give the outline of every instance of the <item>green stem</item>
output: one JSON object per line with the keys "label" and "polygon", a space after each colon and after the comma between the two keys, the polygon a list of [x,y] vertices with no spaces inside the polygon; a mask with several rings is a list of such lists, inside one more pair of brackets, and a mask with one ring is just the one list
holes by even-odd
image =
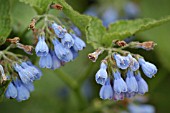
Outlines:
{"label": "green stem", "polygon": [[79,110],[80,111],[87,107],[87,102],[83,95],[81,91],[81,86],[76,90],[74,90],[74,93],[77,99],[78,104],[80,104],[79,107],[78,111]]}
{"label": "green stem", "polygon": [[95,65],[96,64],[94,64],[90,62],[89,66],[88,67],[83,75],[79,77],[77,81],[78,81],[79,85],[82,85],[86,79],[90,74],[92,70]]}
{"label": "green stem", "polygon": [[103,48],[99,48],[105,51],[110,51],[117,52],[122,54],[131,53],[128,51],[123,50],[120,48],[105,48],[101,47]]}
{"label": "green stem", "polygon": [[58,77],[64,81],[70,88],[74,90],[78,88],[78,85],[75,80],[70,77],[71,76],[67,74],[63,71],[61,70],[63,69],[58,69],[53,72],[56,73],[57,73]]}
{"label": "green stem", "polygon": [[14,45],[12,44],[10,44],[4,51],[8,51],[10,49],[12,49],[10,48]]}

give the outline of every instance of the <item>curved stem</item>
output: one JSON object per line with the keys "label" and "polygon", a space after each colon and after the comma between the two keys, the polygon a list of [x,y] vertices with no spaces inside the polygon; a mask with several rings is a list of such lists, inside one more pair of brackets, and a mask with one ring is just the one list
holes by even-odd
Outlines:
{"label": "curved stem", "polygon": [[81,86],[76,90],[74,90],[74,93],[77,99],[77,102],[81,104],[79,104],[79,109],[78,110],[80,111],[85,108],[87,107],[87,102],[83,95],[81,91]]}
{"label": "curved stem", "polygon": [[76,88],[77,90],[78,85],[76,81],[70,77],[71,76],[62,71],[62,69],[58,69],[53,72],[56,73],[57,73],[58,77],[64,81],[70,88],[71,89],[75,90]]}
{"label": "curved stem", "polygon": [[94,64],[90,62],[90,63],[84,74],[77,79],[79,80],[77,80],[80,85],[82,85],[86,79],[90,74],[92,70],[95,65],[96,64]]}

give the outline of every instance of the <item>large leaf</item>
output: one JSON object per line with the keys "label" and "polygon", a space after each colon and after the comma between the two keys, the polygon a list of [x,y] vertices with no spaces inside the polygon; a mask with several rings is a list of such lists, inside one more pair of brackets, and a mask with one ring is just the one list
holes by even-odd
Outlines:
{"label": "large leaf", "polygon": [[[23,2],[30,5],[31,6],[35,8],[36,11],[40,14],[41,14],[45,12],[49,4],[56,0],[19,0],[20,2]],[[57,0],[56,1],[57,1]]]}
{"label": "large leaf", "polygon": [[58,0],[58,3],[62,5],[63,7],[63,11],[66,16],[70,18],[73,23],[85,34],[86,29],[91,19],[91,17],[84,15],[81,14],[76,11],[69,5],[63,0]]}
{"label": "large leaf", "polygon": [[9,0],[0,0],[0,45],[2,45],[5,41],[8,35],[10,34],[11,30],[11,24],[10,26],[11,22],[10,17],[9,11],[10,13],[10,4]]}
{"label": "large leaf", "polygon": [[170,16],[169,16],[162,18],[158,20],[149,18],[140,19],[132,20],[124,20],[118,21],[110,25],[108,29],[108,33],[104,36],[102,42],[100,43],[107,45],[105,46],[110,46],[111,43],[113,39],[122,39],[120,40],[127,38],[127,37],[132,36],[138,33],[152,28],[160,25],[169,21],[170,21]]}
{"label": "large leaf", "polygon": [[143,31],[159,25],[166,22],[170,20],[170,16],[166,16],[168,17],[165,17],[161,19],[158,20],[149,18],[140,19],[132,20],[121,20],[110,25],[109,28],[108,32],[111,33],[129,34],[132,35],[141,31]]}
{"label": "large leaf", "polygon": [[102,39],[102,38],[106,32],[106,30],[104,26],[102,24],[101,20],[100,20],[96,18],[92,18],[88,27],[87,28],[86,34],[87,38],[87,42],[89,43],[95,48],[102,46],[104,46],[100,44],[100,43]]}
{"label": "large leaf", "polygon": [[[13,0],[13,3],[11,7],[11,17],[12,21],[11,25],[12,23],[13,32],[17,34],[19,34],[17,35],[21,38],[23,38],[25,39],[21,41],[24,42],[26,44],[30,43],[32,41],[31,38],[33,37],[32,34],[31,30],[28,30],[28,27],[30,23],[32,18],[37,15],[36,14],[36,13],[34,9],[28,5],[25,4],[20,2],[17,0]],[[25,10],[20,10],[23,9]],[[28,35],[30,36],[27,36]]]}

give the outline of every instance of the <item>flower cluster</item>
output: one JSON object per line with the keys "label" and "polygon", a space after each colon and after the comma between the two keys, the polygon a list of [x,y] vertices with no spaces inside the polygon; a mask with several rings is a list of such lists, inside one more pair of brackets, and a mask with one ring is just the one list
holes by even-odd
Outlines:
{"label": "flower cluster", "polygon": [[78,55],[78,51],[82,50],[86,45],[83,40],[82,40],[77,36],[73,33],[68,33],[67,30],[56,23],[52,23],[51,27],[54,32],[56,36],[54,36],[51,40],[53,41],[51,41],[53,45],[54,46],[49,48],[46,42],[47,39],[48,41],[48,37],[46,40],[45,35],[39,35],[38,40],[38,42],[35,49],[37,56],[41,57],[40,58],[39,64],[41,68],[45,68],[54,69],[52,70],[59,68],[59,67],[67,62],[69,62],[76,58]]}
{"label": "flower cluster", "polygon": [[30,97],[30,91],[31,93],[34,89],[34,87],[33,82],[36,80],[40,79],[40,78],[42,75],[41,71],[35,66],[29,60],[26,56],[20,54],[16,54],[12,52],[9,51],[9,49],[14,48],[18,48],[24,50],[26,53],[31,54],[32,48],[32,46],[28,45],[24,45],[20,43],[19,42],[19,37],[14,37],[16,38],[9,38],[5,41],[12,43],[5,49],[0,51],[0,64],[1,80],[0,85],[5,88],[4,89],[1,94],[5,94],[5,97],[9,99],[14,99],[14,97],[17,101],[21,101],[26,100]]}
{"label": "flower cluster", "polygon": [[139,70],[140,66],[143,72],[147,77],[151,78],[157,73],[157,69],[155,65],[149,62],[145,61],[143,57],[135,56],[134,58],[129,52],[129,54],[125,56],[121,56],[121,55],[117,53],[113,53],[111,57],[111,61],[107,62],[109,61],[106,59],[101,62],[100,68],[96,74],[95,78],[97,83],[102,85],[101,89],[100,90],[100,98],[105,99],[123,100],[125,97],[128,98],[134,97],[137,94],[143,95],[144,94],[147,92],[148,92],[148,86],[146,82],[142,77],[140,72]]}
{"label": "flower cluster", "polygon": [[[49,14],[44,17],[45,19],[45,23],[43,27],[39,29],[36,29],[35,24],[32,30],[35,32],[38,32],[38,40],[36,44],[35,51],[37,56],[40,57],[39,66],[42,68],[47,68],[55,70],[56,69],[68,62],[72,61],[73,60],[78,56],[78,52],[83,49],[86,45],[84,41],[80,38],[79,38],[81,34],[78,28],[71,23],[71,25],[66,25],[68,29],[67,30],[63,23],[56,17],[52,15]],[[54,20],[57,20],[57,22],[52,21]],[[33,21],[34,23],[37,21]],[[52,16],[52,20],[51,18]]]}
{"label": "flower cluster", "polygon": [[13,69],[17,72],[19,76],[15,77],[12,78],[10,83],[9,84],[5,93],[5,97],[9,99],[15,98],[18,102],[26,100],[30,97],[30,93],[35,90],[34,89],[33,81],[38,80],[39,80],[42,75],[42,72],[35,66],[29,61],[25,61],[27,62],[23,62],[19,65],[18,63],[14,64]]}

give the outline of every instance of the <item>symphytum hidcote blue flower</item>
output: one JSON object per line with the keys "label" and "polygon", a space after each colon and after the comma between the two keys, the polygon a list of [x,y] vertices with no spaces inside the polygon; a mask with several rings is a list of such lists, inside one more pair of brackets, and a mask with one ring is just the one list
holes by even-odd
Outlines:
{"label": "symphytum hidcote blue flower", "polygon": [[107,69],[107,65],[103,62],[102,61],[100,68],[96,74],[95,78],[97,83],[103,85],[104,85],[107,79],[108,79],[108,75],[106,69]]}
{"label": "symphytum hidcote blue flower", "polygon": [[43,36],[39,36],[37,45],[36,45],[35,49],[37,56],[46,56],[48,54],[49,50],[49,49],[45,41],[45,37]]}

